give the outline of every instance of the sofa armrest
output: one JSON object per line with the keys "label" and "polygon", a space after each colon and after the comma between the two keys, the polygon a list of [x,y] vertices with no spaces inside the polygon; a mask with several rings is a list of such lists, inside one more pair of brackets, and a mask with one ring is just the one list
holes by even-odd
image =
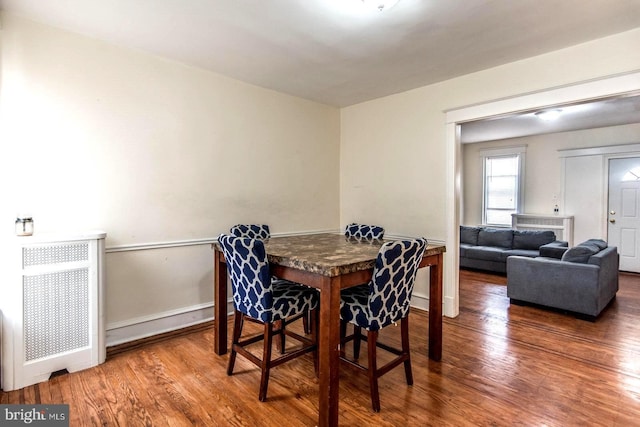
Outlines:
{"label": "sofa armrest", "polygon": [[568,242],[564,241],[555,241],[541,246],[539,250],[541,257],[545,257],[552,258],[561,259],[563,255],[568,249]]}

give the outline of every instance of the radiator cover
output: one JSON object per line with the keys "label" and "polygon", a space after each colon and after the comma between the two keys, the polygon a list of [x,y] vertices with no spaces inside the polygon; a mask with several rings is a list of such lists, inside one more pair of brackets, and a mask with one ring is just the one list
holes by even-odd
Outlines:
{"label": "radiator cover", "polygon": [[549,215],[533,214],[512,214],[512,228],[518,230],[549,230],[555,232],[557,240],[563,240],[568,242],[569,246],[573,246],[573,225],[574,217],[572,216]]}
{"label": "radiator cover", "polygon": [[71,372],[87,368],[104,362],[106,354],[105,339],[103,284],[104,280],[104,233],[98,232],[71,236],[36,236],[16,239],[16,257],[13,262],[17,270],[6,298],[2,298],[3,325],[2,344],[2,388],[6,391],[17,389],[48,379],[52,373],[64,369]]}

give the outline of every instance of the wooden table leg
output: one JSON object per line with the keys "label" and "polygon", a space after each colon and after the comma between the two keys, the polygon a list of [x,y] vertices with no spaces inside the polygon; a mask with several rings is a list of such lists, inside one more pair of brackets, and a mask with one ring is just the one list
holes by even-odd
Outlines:
{"label": "wooden table leg", "polygon": [[223,260],[223,255],[221,251],[214,249],[214,339],[214,352],[219,355],[226,354],[227,350],[227,268],[226,264]]}
{"label": "wooden table leg", "polygon": [[319,365],[319,427],[338,426],[339,384],[339,339],[340,307],[340,276],[332,278],[324,277],[320,295],[320,324],[318,329]]}
{"label": "wooden table leg", "polygon": [[429,320],[429,338],[428,357],[433,360],[440,361],[442,354],[442,313],[443,291],[443,254],[438,254],[435,262],[430,265]]}

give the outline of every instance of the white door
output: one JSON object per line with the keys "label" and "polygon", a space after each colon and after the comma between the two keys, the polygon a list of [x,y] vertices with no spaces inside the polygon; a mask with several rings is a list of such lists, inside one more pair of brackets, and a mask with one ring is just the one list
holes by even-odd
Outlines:
{"label": "white door", "polygon": [[610,159],[609,164],[608,242],[610,246],[617,246],[620,257],[620,270],[634,272],[640,272],[640,158],[623,158],[619,159]]}

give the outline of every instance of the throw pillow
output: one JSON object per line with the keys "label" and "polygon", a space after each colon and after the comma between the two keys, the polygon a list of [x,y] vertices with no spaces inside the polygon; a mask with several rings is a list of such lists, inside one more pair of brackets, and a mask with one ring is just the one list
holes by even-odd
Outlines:
{"label": "throw pillow", "polygon": [[562,255],[561,261],[564,261],[578,263],[587,263],[590,257],[598,252],[597,248],[593,246],[583,246],[579,245],[569,249]]}
{"label": "throw pillow", "polygon": [[464,226],[460,225],[460,243],[464,243],[474,245],[478,245],[478,236],[480,231],[480,227],[476,227]]}
{"label": "throw pillow", "polygon": [[556,240],[556,236],[554,232],[549,230],[544,231],[528,230],[515,230],[513,233],[513,248],[516,249],[537,250],[543,245],[554,242]]}

